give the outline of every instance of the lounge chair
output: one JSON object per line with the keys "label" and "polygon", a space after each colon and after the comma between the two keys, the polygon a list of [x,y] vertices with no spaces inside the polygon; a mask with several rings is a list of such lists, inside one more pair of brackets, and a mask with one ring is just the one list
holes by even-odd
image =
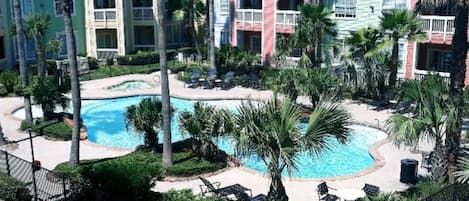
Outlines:
{"label": "lounge chair", "polygon": [[223,86],[221,86],[225,89],[232,86],[232,82],[234,78],[234,73],[230,71],[231,72],[226,73],[223,79]]}
{"label": "lounge chair", "polygon": [[200,185],[200,187],[202,195],[204,195],[208,193],[212,193],[219,196],[227,198],[227,197],[231,195],[235,195],[240,193],[244,193],[249,190],[251,197],[252,195],[252,190],[245,187],[239,184],[236,184],[220,188],[220,182],[216,182],[212,183],[206,179],[201,177],[198,178],[203,182],[203,185]]}
{"label": "lounge chair", "polygon": [[240,193],[235,194],[237,201],[267,201],[267,196],[263,194],[260,194],[253,197],[251,197],[244,192],[240,192]]}
{"label": "lounge chair", "polygon": [[363,188],[361,189],[368,195],[366,196],[374,197],[378,196],[379,192],[380,192],[380,188],[377,186],[369,184],[365,184]]}
{"label": "lounge chair", "polygon": [[198,68],[195,68],[193,69],[192,70],[190,79],[185,83],[191,88],[194,88],[199,86],[199,80],[201,76],[201,70]]}
{"label": "lounge chair", "polygon": [[422,153],[422,157],[421,168],[424,168],[428,170],[428,171],[432,168],[431,159],[432,161],[433,152],[429,152],[431,153]]}
{"label": "lounge chair", "polygon": [[212,68],[208,71],[208,72],[205,84],[205,88],[209,88],[210,89],[214,87],[215,85],[215,81],[217,76],[217,72],[216,69]]}
{"label": "lounge chair", "polygon": [[339,199],[339,197],[333,194],[330,194],[329,192],[329,188],[331,187],[328,187],[326,182],[321,182],[317,187],[317,189],[319,200],[324,201],[335,201]]}

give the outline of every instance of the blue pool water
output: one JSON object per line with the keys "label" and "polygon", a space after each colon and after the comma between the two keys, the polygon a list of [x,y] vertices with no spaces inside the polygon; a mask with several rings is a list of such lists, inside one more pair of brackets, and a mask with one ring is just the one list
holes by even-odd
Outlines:
{"label": "blue pool water", "polygon": [[[384,132],[374,129],[362,126],[353,125],[351,138],[349,143],[346,145],[339,144],[334,138],[329,140],[331,150],[325,151],[318,157],[314,157],[305,153],[300,155],[298,159],[299,165],[299,171],[291,173],[291,176],[301,178],[319,178],[344,175],[354,173],[365,169],[371,166],[374,162],[373,158],[369,155],[368,147],[377,141],[386,137]],[[115,99],[97,100],[87,100],[83,101],[82,114],[83,119],[88,129],[88,136],[90,141],[107,146],[122,148],[134,148],[138,145],[143,144],[143,136],[138,134],[132,128],[126,129],[124,121],[124,116],[125,108],[140,101],[143,96],[142,96]],[[178,120],[179,114],[184,111],[193,111],[193,101],[175,98],[171,98],[171,104],[176,109],[172,123],[172,138],[173,142],[182,140],[190,136],[181,133]],[[245,166],[258,171],[265,172],[266,168],[262,161],[256,156],[241,158]],[[231,109],[235,110],[240,101],[225,101],[205,101],[209,104]],[[230,154],[234,153],[232,144],[230,139],[221,139],[218,143],[219,147]],[[162,136],[160,136],[160,144],[162,141]]]}
{"label": "blue pool water", "polygon": [[124,91],[136,89],[145,89],[153,87],[145,81],[140,81],[136,80],[134,81],[127,81],[117,85],[110,87],[109,90],[114,91]]}

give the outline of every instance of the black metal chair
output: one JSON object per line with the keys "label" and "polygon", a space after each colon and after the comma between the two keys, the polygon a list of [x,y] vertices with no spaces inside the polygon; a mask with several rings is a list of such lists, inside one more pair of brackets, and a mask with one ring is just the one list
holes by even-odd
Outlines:
{"label": "black metal chair", "polygon": [[368,195],[366,196],[374,197],[378,196],[379,192],[380,192],[380,188],[377,186],[369,184],[365,184],[363,188],[361,189]]}
{"label": "black metal chair", "polygon": [[186,83],[190,88],[194,88],[199,86],[199,80],[201,76],[201,69],[197,68],[193,68],[195,69],[192,69],[191,73],[191,77],[190,78]]}
{"label": "black metal chair", "polygon": [[[207,193],[212,193],[219,196],[223,197],[227,197],[230,195],[235,195],[249,191],[252,198],[252,190],[243,186],[239,184],[236,184],[220,188],[220,182],[216,182],[212,183],[206,179],[201,177],[198,178],[203,182],[204,185],[200,185],[200,187],[202,195],[204,195]],[[215,188],[214,184],[215,185],[217,186]]]}
{"label": "black metal chair", "polygon": [[212,88],[215,86],[215,81],[217,76],[217,72],[215,68],[212,68],[208,71],[205,84],[205,88],[211,89]]}
{"label": "black metal chair", "polygon": [[422,152],[422,157],[421,168],[424,168],[428,170],[428,171],[431,170],[432,166],[431,162],[433,155],[433,151],[429,153],[424,152],[423,154]]}
{"label": "black metal chair", "polygon": [[233,72],[229,71],[231,72],[226,73],[223,80],[223,88],[225,89],[232,86],[232,82],[234,78],[234,72]]}
{"label": "black metal chair", "polygon": [[333,194],[330,194],[329,191],[329,187],[328,187],[326,182],[321,182],[317,187],[317,189],[319,200],[324,201],[335,201],[339,199],[339,197]]}

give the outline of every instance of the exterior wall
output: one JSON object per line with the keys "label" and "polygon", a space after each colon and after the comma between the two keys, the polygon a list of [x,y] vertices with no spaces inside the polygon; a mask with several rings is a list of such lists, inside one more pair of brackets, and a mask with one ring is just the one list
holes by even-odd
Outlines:
{"label": "exterior wall", "polygon": [[222,12],[221,9],[221,0],[214,0],[214,8],[215,24],[214,28],[215,36],[214,35],[215,46],[219,48],[221,45],[221,33],[224,32],[230,32],[231,28],[231,18],[230,14],[231,6],[230,7],[228,11],[229,12]]}
{"label": "exterior wall", "polygon": [[275,44],[275,28],[276,20],[275,22],[276,5],[276,1],[271,0],[269,1],[264,1],[263,6],[263,19],[262,42],[262,48],[261,52],[263,64],[266,65],[270,65],[271,60],[274,56]]}
{"label": "exterior wall", "polygon": [[9,28],[8,15],[7,10],[9,10],[7,6],[8,6],[7,1],[0,1],[0,13],[2,13],[2,15],[0,15],[0,19],[2,23],[0,27],[0,37],[3,37],[3,44],[4,46],[0,48],[3,48],[3,51],[5,55],[4,59],[0,59],[0,70],[12,69],[13,68],[12,61],[10,42],[10,35],[8,29]]}

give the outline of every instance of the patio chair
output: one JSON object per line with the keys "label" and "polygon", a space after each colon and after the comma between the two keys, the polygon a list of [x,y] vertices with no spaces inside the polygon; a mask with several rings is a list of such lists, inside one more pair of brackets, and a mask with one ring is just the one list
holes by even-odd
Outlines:
{"label": "patio chair", "polygon": [[217,76],[217,72],[215,68],[211,68],[208,72],[205,84],[205,88],[211,89],[212,88],[215,86],[215,81]]}
{"label": "patio chair", "polygon": [[185,83],[191,88],[194,88],[199,86],[199,80],[201,76],[201,70],[198,68],[195,68],[193,69],[192,70],[190,79]]}
{"label": "patio chair", "polygon": [[429,153],[426,152],[422,153],[422,159],[421,168],[423,168],[427,169],[428,172],[432,167],[431,160],[432,160],[433,152],[433,151]]}
{"label": "patio chair", "polygon": [[260,194],[253,197],[251,197],[244,192],[240,192],[236,194],[235,195],[235,196],[237,200],[238,201],[267,201],[267,196],[263,194]]}
{"label": "patio chair", "polygon": [[329,188],[331,187],[328,187],[326,182],[321,182],[317,187],[317,189],[319,200],[324,201],[335,201],[339,199],[339,197],[333,194],[330,194],[329,192]]}
{"label": "patio chair", "polygon": [[245,187],[239,184],[236,184],[220,188],[221,183],[220,182],[216,182],[212,183],[206,179],[201,177],[198,178],[203,182],[203,185],[200,185],[200,187],[202,195],[204,195],[208,193],[212,193],[219,196],[227,198],[227,197],[231,195],[235,195],[240,193],[244,193],[249,190],[251,197],[252,195],[252,190]]}
{"label": "patio chair", "polygon": [[367,196],[374,197],[378,196],[379,192],[380,192],[380,188],[379,187],[374,185],[368,184],[365,183],[364,187],[362,189],[366,194]]}
{"label": "patio chair", "polygon": [[223,79],[223,86],[221,86],[225,89],[232,86],[232,82],[234,78],[234,72],[229,71],[231,72],[226,73]]}

